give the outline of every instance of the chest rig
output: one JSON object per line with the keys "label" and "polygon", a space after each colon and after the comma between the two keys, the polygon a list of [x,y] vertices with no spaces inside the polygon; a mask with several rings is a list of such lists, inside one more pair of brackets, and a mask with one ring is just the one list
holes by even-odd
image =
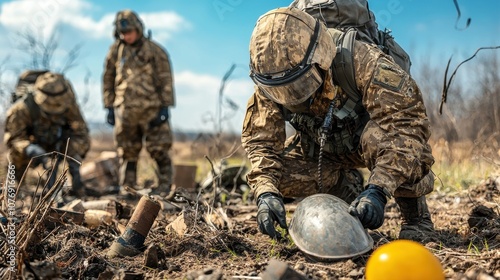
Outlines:
{"label": "chest rig", "polygon": [[369,116],[362,104],[362,94],[358,89],[356,85],[354,63],[353,58],[354,44],[356,33],[356,29],[350,29],[345,32],[330,28],[329,31],[333,38],[337,48],[337,52],[333,61],[331,68],[333,81],[335,85],[334,91],[336,92],[329,104],[323,105],[328,108],[323,117],[316,115],[304,113],[296,113],[290,114],[290,123],[296,130],[301,132],[302,144],[307,151],[308,155],[312,157],[314,154],[314,150],[319,144],[325,152],[336,155],[347,154],[355,152],[358,148],[362,132],[369,119]]}

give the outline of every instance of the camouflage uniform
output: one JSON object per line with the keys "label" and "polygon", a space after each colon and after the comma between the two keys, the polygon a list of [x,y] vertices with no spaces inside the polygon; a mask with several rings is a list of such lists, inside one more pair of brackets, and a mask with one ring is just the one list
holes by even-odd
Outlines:
{"label": "camouflage uniform", "polygon": [[116,122],[114,132],[117,149],[122,162],[121,183],[124,185],[135,186],[136,182],[135,168],[144,140],[146,148],[152,158],[156,160],[159,168],[159,185],[165,185],[170,187],[172,178],[172,166],[170,157],[168,153],[172,146],[173,138],[168,120],[157,126],[151,126],[150,122],[157,117],[160,108],[174,106],[174,96],[173,81],[168,54],[157,44],[143,36],[142,25],[134,12],[129,11],[118,12],[117,19],[121,17],[136,23],[139,34],[139,40],[130,46],[118,38],[110,48],[106,58],[103,80],[104,106],[108,108],[114,108],[116,115]]}
{"label": "camouflage uniform", "polygon": [[[432,192],[434,179],[430,170],[434,161],[428,141],[430,134],[430,126],[420,90],[414,80],[377,47],[357,40],[354,49],[354,66],[357,86],[363,95],[359,102],[363,109],[358,112],[360,121],[355,127],[341,124],[337,119],[333,124],[333,132],[326,140],[322,162],[323,190],[338,196],[349,202],[356,194],[356,190],[343,190],[337,179],[341,169],[367,167],[370,173],[367,183],[382,187],[388,196],[417,198]],[[320,137],[319,131],[332,100],[336,100],[337,109],[348,102],[347,94],[334,84],[329,64],[335,55],[335,45],[322,41],[329,36],[323,36],[319,41],[316,51],[312,57],[313,62],[324,71],[324,84],[312,94],[312,103],[304,109],[299,106],[305,100],[296,96],[288,97],[296,103],[288,106],[274,102],[258,85],[248,102],[242,132],[242,142],[252,166],[247,176],[248,182],[256,198],[265,193],[275,193],[283,196],[302,197],[318,192],[318,164]],[[262,23],[255,29],[250,45],[250,54],[254,60],[251,68],[260,73],[279,73],[285,69],[293,68],[304,56],[306,46],[300,51],[301,46],[310,41],[310,33],[293,32],[287,39],[278,29],[291,22],[277,18],[274,24]],[[285,127],[286,121],[291,121],[297,131],[298,144],[294,147],[291,139],[286,139]],[[355,139],[354,143],[338,144],[338,136],[344,133]],[[279,44],[269,43],[270,38],[281,40]],[[275,57],[281,53],[288,58],[280,60]],[[284,12],[293,15],[298,12],[288,10]],[[363,131],[356,140],[356,130]],[[289,89],[282,97],[294,92]],[[314,75],[308,73],[312,84]],[[279,93],[274,97],[280,102]],[[299,92],[308,93],[306,88]],[[325,53],[326,48],[332,53]],[[266,60],[274,63],[265,64]],[[301,57],[293,57],[294,53]],[[301,82],[305,88],[307,83]]]}
{"label": "camouflage uniform", "polygon": [[[416,197],[430,193],[433,189],[433,179],[430,169],[434,161],[427,141],[430,136],[430,126],[422,99],[421,92],[412,78],[393,63],[390,58],[375,47],[362,42],[356,42],[354,58],[359,87],[365,89],[362,102],[370,117],[364,128],[358,149],[354,153],[344,154],[329,153],[328,146],[335,139],[329,138],[324,153],[325,164],[323,171],[330,172],[347,168],[367,167],[371,172],[367,183],[382,186],[393,196]],[[280,193],[281,190],[288,190],[282,195],[303,196],[317,192],[317,183],[303,185],[302,181],[315,181],[319,148],[319,136],[305,152],[302,145],[310,146],[311,142],[299,143],[294,150],[299,150],[300,154],[291,153],[281,156],[285,148],[285,117],[282,106],[270,100],[257,89],[248,102],[242,133],[242,141],[253,167],[248,175],[248,181],[256,197],[265,192]],[[330,103],[315,99],[322,107],[310,106],[313,111],[302,113],[319,119],[321,124]],[[294,174],[300,170],[311,175],[305,178]],[[309,135],[299,130],[299,137],[310,139]],[[338,176],[325,173],[323,177],[327,180]],[[324,183],[329,186],[335,185],[336,179]],[[336,93],[342,91],[335,86],[331,90]],[[391,81],[392,76],[398,77],[397,82]],[[298,165],[298,169],[289,168],[294,165]],[[311,158],[310,149],[315,149]],[[290,191],[300,186],[299,190]]]}
{"label": "camouflage uniform", "polygon": [[[34,88],[34,92],[29,91],[20,99],[16,101],[8,111],[5,126],[4,143],[9,149],[10,159],[17,169],[16,176],[20,179],[31,158],[26,155],[26,148],[31,144],[37,144],[47,152],[57,151],[64,154],[66,147],[67,139],[70,138],[67,155],[81,161],[85,156],[90,147],[90,140],[88,128],[77,103],[71,84],[61,75],[48,72],[38,78]],[[73,181],[73,184],[77,183],[81,185],[79,178],[79,167],[71,165],[70,172],[73,177],[78,177],[78,182]],[[52,87],[52,82],[43,82],[51,78],[60,87]],[[63,87],[65,91],[58,91]],[[51,96],[53,93],[58,95]]]}

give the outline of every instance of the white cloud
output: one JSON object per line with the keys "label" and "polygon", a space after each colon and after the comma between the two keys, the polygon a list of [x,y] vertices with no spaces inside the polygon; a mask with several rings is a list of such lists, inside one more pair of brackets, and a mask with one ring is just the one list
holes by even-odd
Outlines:
{"label": "white cloud", "polygon": [[189,28],[190,24],[183,18],[179,15],[174,12],[164,11],[165,12],[147,13],[143,13],[139,14],[144,24],[146,29],[151,29],[153,33],[153,38],[157,41],[164,42],[170,39],[172,33],[179,31],[185,28]]}
{"label": "white cloud", "polygon": [[[1,7],[0,18],[0,23],[6,27],[15,31],[23,31],[27,28],[34,30],[38,30],[38,28],[43,28],[43,34],[45,38],[54,32],[59,25],[68,25],[80,30],[92,38],[110,38],[112,34],[112,26],[115,15],[115,12],[103,15],[100,19],[96,20],[89,16],[93,8],[92,4],[83,0],[47,0],[43,1],[33,0],[20,0],[3,3]],[[172,33],[189,27],[189,23],[179,15],[174,12],[168,11],[159,11],[151,13],[138,14],[144,21],[147,29],[151,29],[155,31],[155,38],[159,41],[164,41],[168,39]]]}

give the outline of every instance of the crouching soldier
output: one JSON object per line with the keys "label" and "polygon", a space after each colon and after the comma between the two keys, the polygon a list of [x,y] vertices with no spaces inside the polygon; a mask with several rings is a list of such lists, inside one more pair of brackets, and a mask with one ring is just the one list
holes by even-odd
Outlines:
{"label": "crouching soldier", "polygon": [[[9,159],[16,169],[16,180],[19,182],[31,159],[35,157],[31,166],[43,165],[48,169],[50,157],[40,155],[55,151],[65,154],[67,139],[70,138],[67,155],[79,161],[83,160],[90,147],[90,140],[88,128],[77,103],[74,92],[70,83],[62,74],[47,72],[38,77],[32,87],[23,86],[26,91],[24,95],[12,105],[8,111],[5,125],[4,144],[9,148]],[[68,160],[69,171],[72,178],[72,187],[69,194],[80,197],[84,195],[84,187],[81,181],[80,172],[80,164],[73,160]],[[51,181],[56,178],[53,174]]]}

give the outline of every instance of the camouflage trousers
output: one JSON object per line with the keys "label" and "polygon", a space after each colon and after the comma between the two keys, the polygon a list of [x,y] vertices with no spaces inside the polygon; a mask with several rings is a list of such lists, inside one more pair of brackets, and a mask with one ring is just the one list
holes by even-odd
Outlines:
{"label": "camouflage trousers", "polygon": [[140,152],[144,145],[147,151],[150,155],[158,164],[158,175],[159,183],[169,184],[172,180],[172,165],[169,153],[173,142],[173,137],[171,132],[170,125],[168,121],[160,125],[151,127],[149,123],[158,115],[159,108],[150,109],[136,108],[126,108],[123,106],[118,106],[115,110],[115,126],[114,131],[115,143],[122,165],[128,162],[137,162]]}
{"label": "camouflage trousers", "polygon": [[[321,172],[321,183],[319,180],[319,175],[318,154],[312,157],[309,156],[300,141],[296,145],[291,143],[293,139],[288,139],[286,145],[288,148],[283,157],[283,162],[284,166],[278,189],[283,196],[288,197],[305,197],[319,192],[332,194],[342,199],[348,203],[352,202],[363,190],[363,178],[361,173],[354,168],[362,167],[362,164],[346,157],[337,161],[326,157],[322,157]],[[320,191],[320,184],[322,187]]]}
{"label": "camouflage trousers", "polygon": [[[286,151],[283,157],[283,170],[278,189],[286,197],[303,197],[317,193],[319,190],[318,161],[320,149],[319,145],[306,139],[300,139],[295,145],[293,137],[285,142]],[[344,200],[349,203],[361,192],[364,190],[363,183],[363,178],[358,178],[360,173],[355,170],[357,168],[367,168],[371,170],[375,167],[370,164],[376,160],[365,160],[376,156],[376,152],[369,149],[376,145],[364,145],[365,149],[362,153],[361,148],[352,154],[338,155],[333,155],[328,153],[324,153],[321,166],[322,192],[330,193]],[[434,176],[431,171],[419,181],[414,184],[408,185],[401,185],[392,194],[396,197],[419,197],[432,192],[434,184]],[[376,139],[376,134],[370,134],[370,140]]]}

